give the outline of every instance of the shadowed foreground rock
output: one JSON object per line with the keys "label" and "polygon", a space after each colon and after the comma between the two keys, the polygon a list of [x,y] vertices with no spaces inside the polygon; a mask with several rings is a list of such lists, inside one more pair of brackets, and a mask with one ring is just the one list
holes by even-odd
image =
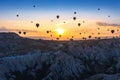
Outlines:
{"label": "shadowed foreground rock", "polygon": [[[28,47],[29,45],[25,46],[28,48],[24,53],[24,54],[21,52],[20,51],[18,55],[16,49],[19,51],[18,47],[16,46],[18,45],[13,45],[13,47],[17,47],[15,50],[15,55],[12,55],[14,54],[8,52],[9,54],[10,55],[1,56],[0,61],[0,80],[119,80],[120,78],[120,39],[97,40],[77,41],[67,42],[63,41],[56,42],[56,41],[50,43],[49,41],[43,41],[31,40],[27,39],[26,42],[27,43],[32,41],[34,42],[34,46]],[[20,36],[17,40],[21,42],[19,43],[23,43],[24,41],[23,42]],[[35,46],[39,46],[40,48],[36,48]],[[46,49],[41,48],[42,45]],[[7,42],[9,43],[12,41],[10,40]],[[10,46],[13,44],[11,44],[7,45]],[[10,51],[11,51],[11,49],[7,50]],[[3,46],[2,44],[0,47]],[[23,40],[25,40],[24,37]],[[49,47],[50,45],[51,47],[51,48]],[[6,48],[5,46],[5,48],[4,51]],[[2,53],[2,48],[1,51]]]}

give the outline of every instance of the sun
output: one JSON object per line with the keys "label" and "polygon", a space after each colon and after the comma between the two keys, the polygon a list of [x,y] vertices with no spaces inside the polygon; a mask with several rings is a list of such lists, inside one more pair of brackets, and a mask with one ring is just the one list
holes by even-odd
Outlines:
{"label": "sun", "polygon": [[64,33],[64,29],[59,28],[55,30],[57,31],[56,32],[60,35],[62,35]]}

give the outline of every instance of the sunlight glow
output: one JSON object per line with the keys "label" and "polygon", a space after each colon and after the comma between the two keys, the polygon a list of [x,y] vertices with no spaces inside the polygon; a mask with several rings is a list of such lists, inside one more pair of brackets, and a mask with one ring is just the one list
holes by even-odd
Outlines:
{"label": "sunlight glow", "polygon": [[55,30],[59,35],[62,35],[64,33],[64,29],[59,28]]}

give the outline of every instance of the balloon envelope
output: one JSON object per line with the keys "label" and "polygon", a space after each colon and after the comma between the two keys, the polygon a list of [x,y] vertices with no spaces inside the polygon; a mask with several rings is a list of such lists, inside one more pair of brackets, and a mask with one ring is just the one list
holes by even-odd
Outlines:
{"label": "balloon envelope", "polygon": [[37,23],[36,25],[37,29],[39,27],[39,23]]}
{"label": "balloon envelope", "polygon": [[115,31],[113,30],[111,30],[112,35]]}
{"label": "balloon envelope", "polygon": [[76,20],[76,17],[73,17],[73,20]]}
{"label": "balloon envelope", "polygon": [[56,17],[58,20],[60,16],[58,15]]}

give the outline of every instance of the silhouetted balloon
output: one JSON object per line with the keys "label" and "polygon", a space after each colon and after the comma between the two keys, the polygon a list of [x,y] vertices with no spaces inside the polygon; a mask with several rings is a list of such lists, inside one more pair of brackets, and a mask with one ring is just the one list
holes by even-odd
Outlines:
{"label": "silhouetted balloon", "polygon": [[98,39],[101,39],[101,37],[98,37]]}
{"label": "silhouetted balloon", "polygon": [[110,17],[110,15],[107,16]]}
{"label": "silhouetted balloon", "polygon": [[100,30],[100,28],[97,29]]}
{"label": "silhouetted balloon", "polygon": [[19,34],[21,34],[21,31],[19,31]]}
{"label": "silhouetted balloon", "polygon": [[60,38],[62,35],[59,35]]}
{"label": "silhouetted balloon", "polygon": [[98,8],[98,11],[100,11],[100,8]]}
{"label": "silhouetted balloon", "polygon": [[58,20],[60,16],[58,15],[56,17]]}
{"label": "silhouetted balloon", "polygon": [[37,6],[33,5],[34,8]]}
{"label": "silhouetted balloon", "polygon": [[98,32],[98,35],[100,35],[100,32]]}
{"label": "silhouetted balloon", "polygon": [[71,41],[73,41],[72,37],[70,40]]}
{"label": "silhouetted balloon", "polygon": [[23,32],[24,35],[26,35],[26,32]]}
{"label": "silhouetted balloon", "polygon": [[89,40],[92,36],[90,36],[92,35],[88,36]]}
{"label": "silhouetted balloon", "polygon": [[59,40],[58,36],[56,39]]}
{"label": "silhouetted balloon", "polygon": [[78,33],[81,35],[83,33]]}
{"label": "silhouetted balloon", "polygon": [[53,36],[51,35],[50,35],[51,37]]}
{"label": "silhouetted balloon", "polygon": [[94,38],[97,39],[97,37]]}
{"label": "silhouetted balloon", "polygon": [[76,12],[73,13],[76,14]]}
{"label": "silhouetted balloon", "polygon": [[78,26],[81,26],[81,23],[78,23]]}
{"label": "silhouetted balloon", "polygon": [[85,23],[85,21],[82,22]]}
{"label": "silhouetted balloon", "polygon": [[112,35],[115,31],[113,30],[111,30]]}
{"label": "silhouetted balloon", "polygon": [[64,21],[63,23],[65,24],[67,22]]}
{"label": "silhouetted balloon", "polygon": [[119,29],[116,30],[119,31]]}
{"label": "silhouetted balloon", "polygon": [[71,37],[74,38],[74,36]]}
{"label": "silhouetted balloon", "polygon": [[86,40],[86,38],[84,37],[81,39]]}
{"label": "silhouetted balloon", "polygon": [[39,23],[37,23],[36,25],[37,29],[39,27]]}
{"label": "silhouetted balloon", "polygon": [[46,33],[48,34],[49,32],[47,29]]}
{"label": "silhouetted balloon", "polygon": [[18,13],[16,16],[19,17]]}
{"label": "silhouetted balloon", "polygon": [[53,22],[53,20],[50,21]]}
{"label": "silhouetted balloon", "polygon": [[84,40],[84,37],[81,38]]}
{"label": "silhouetted balloon", "polygon": [[73,20],[76,20],[76,17],[73,17]]}

